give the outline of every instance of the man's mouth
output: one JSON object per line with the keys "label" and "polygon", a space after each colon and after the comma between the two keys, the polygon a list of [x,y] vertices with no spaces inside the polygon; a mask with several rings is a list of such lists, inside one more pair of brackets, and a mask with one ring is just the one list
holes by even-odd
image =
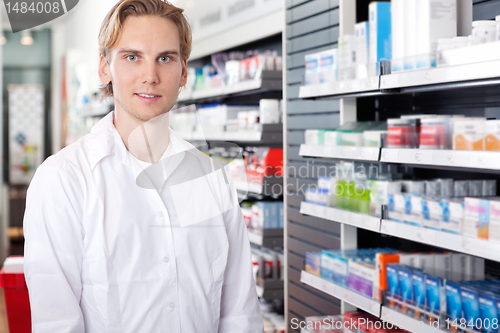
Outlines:
{"label": "man's mouth", "polygon": [[144,98],[148,98],[152,99],[156,98],[161,97],[160,95],[150,94],[137,93],[137,95]]}

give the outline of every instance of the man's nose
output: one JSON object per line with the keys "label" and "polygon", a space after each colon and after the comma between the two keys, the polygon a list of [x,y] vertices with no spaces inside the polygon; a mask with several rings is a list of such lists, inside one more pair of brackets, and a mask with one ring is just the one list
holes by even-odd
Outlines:
{"label": "man's nose", "polygon": [[159,80],[157,64],[154,60],[150,62],[146,62],[144,67],[143,70],[143,83],[147,83],[154,84],[159,82]]}

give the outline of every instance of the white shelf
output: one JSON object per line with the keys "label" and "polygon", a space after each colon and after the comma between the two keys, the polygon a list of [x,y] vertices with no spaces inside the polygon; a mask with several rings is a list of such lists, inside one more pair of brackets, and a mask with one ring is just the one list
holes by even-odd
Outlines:
{"label": "white shelf", "polygon": [[387,322],[389,322],[397,326],[410,332],[419,333],[438,333],[442,332],[445,333],[449,333],[448,331],[442,330],[436,328],[431,326],[428,322],[420,321],[384,306],[382,306],[381,315],[381,319]]}
{"label": "white shelf", "polygon": [[263,190],[263,184],[254,183],[252,182],[238,181],[234,181],[235,188],[240,191],[245,192],[251,192],[257,194],[262,194]]}
{"label": "white shelf", "polygon": [[302,271],[300,281],[303,283],[313,287],[330,295],[353,305],[375,316],[380,317],[381,305],[380,303],[376,301],[363,296],[355,292],[323,279],[315,275],[305,271]]}
{"label": "white shelf", "polygon": [[216,98],[224,98],[236,94],[259,92],[276,91],[282,91],[281,71],[263,71],[260,78],[256,79],[238,82],[234,84],[200,90],[189,91],[185,91],[180,94],[178,98],[178,103],[183,103],[191,101],[194,102],[201,100]]}
{"label": "white shelf", "polygon": [[385,219],[381,221],[381,233],[422,243],[472,255],[500,262],[500,243],[495,243],[488,241],[454,234],[422,227],[414,226]]}
{"label": "white shelf", "polygon": [[236,132],[226,132],[212,133],[205,136],[202,132],[186,132],[180,133],[181,137],[185,140],[191,140],[214,141],[230,141],[253,142],[260,142],[262,138],[262,132],[258,131],[240,131]]}
{"label": "white shelf", "polygon": [[299,155],[303,156],[320,157],[328,158],[345,159],[359,160],[372,161],[379,161],[380,148],[374,147],[361,147],[339,146],[313,145],[308,145],[302,144],[299,151]]}
{"label": "white shelf", "polygon": [[408,149],[386,148],[382,148],[380,162],[397,163],[437,166],[464,168],[472,168],[483,169],[500,170],[500,152],[480,151],[445,150],[419,149]]}
{"label": "white shelf", "polygon": [[299,98],[306,98],[323,97],[358,93],[374,91],[378,91],[379,87],[379,76],[369,77],[371,78],[350,80],[310,85],[301,86],[299,90]]}
{"label": "white shelf", "polygon": [[380,89],[389,89],[433,85],[448,83],[458,83],[466,81],[486,79],[496,78],[500,77],[500,59],[493,61],[489,61],[474,63],[452,66],[446,66],[427,69],[399,72],[380,76]]}
{"label": "white shelf", "polygon": [[371,216],[364,214],[351,212],[331,207],[323,206],[318,205],[306,202],[302,202],[300,208],[300,213],[317,217],[341,223],[376,232],[380,232],[380,227],[381,219],[376,217]]}

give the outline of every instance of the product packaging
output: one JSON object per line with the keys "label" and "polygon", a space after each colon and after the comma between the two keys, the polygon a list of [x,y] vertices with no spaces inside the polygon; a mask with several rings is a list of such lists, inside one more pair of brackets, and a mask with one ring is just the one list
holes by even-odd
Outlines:
{"label": "product packaging", "polygon": [[465,211],[465,206],[463,198],[454,198],[452,199],[442,199],[440,203],[442,211],[442,214],[440,224],[440,228],[445,231],[457,234],[463,234],[463,223]]}
{"label": "product packaging", "polygon": [[446,291],[446,302],[447,316],[450,321],[454,321],[456,318],[459,323],[461,318],[463,318],[463,314],[462,301],[460,290],[460,284],[455,283],[450,281],[447,281],[445,289]]}
{"label": "product packaging", "polygon": [[306,252],[306,256],[305,271],[309,272],[318,276],[320,276],[320,271],[321,263],[320,265],[321,256],[321,252]]}
{"label": "product packaging", "polygon": [[325,143],[325,134],[334,130],[306,130],[304,134],[305,144],[310,145],[324,145]]}
{"label": "product packaging", "polygon": [[490,217],[489,219],[490,212],[489,214],[490,205],[489,200],[484,199],[467,197],[465,200],[465,215],[463,229],[463,235],[469,237],[485,239],[488,240],[489,223]]}
{"label": "product packaging", "polygon": [[390,118],[392,119],[387,119],[388,132],[387,137],[387,148],[414,148],[418,142],[417,137],[417,123],[415,119]]}
{"label": "product packaging", "polygon": [[[413,293],[414,303],[417,309],[422,310],[426,310],[426,274],[422,272],[417,270],[412,270],[412,277]],[[416,310],[415,313],[415,318],[420,320],[420,311]]]}
{"label": "product packaging", "polygon": [[434,317],[430,318],[432,322],[440,318],[441,314],[446,311],[446,295],[444,283],[443,279],[434,276],[426,275],[426,301],[427,309]]}
{"label": "product packaging", "polygon": [[488,20],[481,20],[477,21],[472,21],[472,44],[475,45],[488,43],[496,41],[497,38],[496,33],[496,22]]}
{"label": "product packaging", "polygon": [[[380,291],[384,290],[388,290],[387,265],[390,264],[394,264],[399,263],[399,254],[395,253],[377,253],[375,260],[376,265],[376,269],[379,275],[379,277],[376,283],[376,288]],[[382,296],[380,292],[378,300],[382,300]]]}
{"label": "product packaging", "polygon": [[380,2],[374,1],[369,4],[369,25],[370,33],[369,31],[370,45],[370,53],[369,60],[373,63],[392,59],[391,22],[391,3],[387,2]]}
{"label": "product packaging", "polygon": [[418,30],[416,34],[416,53],[417,55],[416,68],[426,68],[436,66],[434,55],[437,49],[437,41],[441,38],[451,38],[457,36],[457,0],[418,0],[416,8],[416,26]]}
{"label": "product packaging", "polygon": [[316,53],[314,54],[310,54],[305,56],[305,85],[309,85],[318,84],[320,83],[320,53]]}
{"label": "product packaging", "polygon": [[418,0],[404,0],[403,3],[404,18],[405,22],[404,37],[404,70],[411,70],[416,68],[417,42],[417,16]]}
{"label": "product packaging", "polygon": [[323,51],[319,53],[320,68],[319,70],[320,74],[319,75],[319,79],[320,83],[333,82],[337,81],[337,72],[339,64],[338,61],[339,61],[338,54],[338,49],[328,49],[330,50]]}
{"label": "product packaging", "polygon": [[405,29],[408,29],[405,19],[404,4],[405,0],[391,0],[391,13],[392,51],[391,72],[397,72],[403,70],[405,51]]}
{"label": "product packaging", "polygon": [[376,288],[376,283],[378,276],[378,271],[377,273],[375,262],[358,262],[354,261],[349,263],[348,288],[357,292],[370,298],[376,298],[378,294],[378,290]]}
{"label": "product packaging", "polygon": [[345,35],[338,38],[338,53],[339,57],[338,76],[339,81],[350,80],[355,79],[355,71],[356,49],[356,40],[354,35]]}
{"label": "product packaging", "polygon": [[422,217],[423,225],[428,228],[440,230],[440,227],[442,215],[442,211],[440,203],[441,189],[441,181],[437,180],[432,181],[426,181],[426,185],[425,187],[426,191],[426,195],[421,201]]}
{"label": "product packaging", "polygon": [[493,242],[500,243],[500,201],[498,200],[491,200],[489,201],[490,205],[490,213],[489,236],[489,241]]}
{"label": "product packaging", "polygon": [[453,149],[458,150],[476,150],[480,151],[484,150],[485,124],[486,123],[484,118],[475,118],[465,117],[463,118],[458,118],[454,119],[453,132]]}
{"label": "product packaging", "polygon": [[450,280],[452,275],[451,272],[451,255],[448,253],[436,253],[435,255],[434,253],[435,269],[435,276],[443,279]]}
{"label": "product packaging", "polygon": [[467,256],[466,261],[466,278],[465,280],[469,281],[484,280],[485,278],[485,260],[486,259],[473,256]]}
{"label": "product packaging", "polygon": [[356,79],[363,79],[368,77],[369,51],[370,53],[369,44],[370,41],[369,36],[369,22],[363,21],[355,25],[355,36],[356,48],[355,52],[356,68]]}
{"label": "product packaging", "polygon": [[453,281],[459,282],[460,281],[465,281],[467,277],[467,261],[468,255],[460,253],[451,253],[451,268],[452,272],[451,279]]}
{"label": "product packaging", "polygon": [[489,120],[487,121],[486,122],[486,134],[484,142],[485,144],[485,150],[488,151],[500,151],[500,120]]}

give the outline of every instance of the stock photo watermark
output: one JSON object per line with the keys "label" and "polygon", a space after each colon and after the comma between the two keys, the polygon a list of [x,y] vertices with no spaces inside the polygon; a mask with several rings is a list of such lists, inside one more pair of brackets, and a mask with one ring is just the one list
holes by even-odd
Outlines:
{"label": "stock photo watermark", "polygon": [[3,0],[4,4],[11,28],[14,33],[33,28],[51,21],[69,12],[78,4],[79,0],[31,0],[19,1]]}

